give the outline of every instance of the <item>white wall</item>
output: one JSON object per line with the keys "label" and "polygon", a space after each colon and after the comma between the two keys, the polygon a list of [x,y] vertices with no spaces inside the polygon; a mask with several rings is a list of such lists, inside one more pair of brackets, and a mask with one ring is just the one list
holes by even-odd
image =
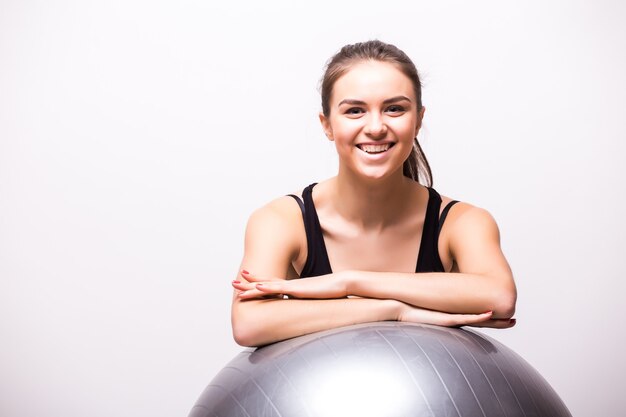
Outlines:
{"label": "white wall", "polygon": [[547,378],[576,416],[616,416],[626,409],[623,317],[626,173],[623,164],[626,134],[626,7],[619,1],[311,2],[306,6],[269,2],[146,1],[1,1],[0,6],[0,415],[14,417],[184,416],[215,373],[241,349],[231,340],[229,322],[230,284],[240,261],[244,223],[252,210],[268,200],[334,174],[335,154],[319,128],[317,83],[327,58],[345,43],[375,38],[396,44],[413,57],[424,78],[424,102],[427,108],[423,140],[439,192],[488,208],[498,220],[519,287],[518,326],[512,330],[489,333],[519,352]]}

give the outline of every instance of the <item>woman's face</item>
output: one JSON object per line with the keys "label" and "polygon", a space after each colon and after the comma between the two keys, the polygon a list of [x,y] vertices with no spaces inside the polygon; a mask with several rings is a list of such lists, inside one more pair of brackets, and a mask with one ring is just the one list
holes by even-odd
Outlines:
{"label": "woman's face", "polygon": [[412,81],[392,64],[378,61],[364,61],[353,66],[335,82],[330,100],[330,115],[326,117],[320,113],[320,119],[327,137],[335,142],[340,162],[340,170],[347,169],[359,175],[374,179],[383,178],[398,172],[402,176],[402,166],[413,148],[413,141],[419,130],[424,109],[418,111]]}

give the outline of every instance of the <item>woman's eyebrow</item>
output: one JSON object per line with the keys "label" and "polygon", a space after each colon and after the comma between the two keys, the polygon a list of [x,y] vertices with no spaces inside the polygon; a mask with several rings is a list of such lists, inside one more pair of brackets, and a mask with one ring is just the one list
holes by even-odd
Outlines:
{"label": "woman's eyebrow", "polygon": [[384,100],[383,102],[384,104],[388,104],[397,102],[402,101],[406,101],[411,102],[411,101],[408,97],[400,95],[401,96],[397,96]]}
{"label": "woman's eyebrow", "polygon": [[338,103],[338,107],[344,104],[355,105],[363,105],[367,104],[363,101],[354,99],[343,99]]}
{"label": "woman's eyebrow", "polygon": [[[411,101],[408,97],[400,95],[401,96],[396,96],[388,99],[384,99],[383,104],[387,104],[394,103],[401,101],[407,101],[411,102]],[[355,105],[363,105],[367,104],[363,101],[354,99],[343,99],[338,103],[338,107],[344,104]]]}

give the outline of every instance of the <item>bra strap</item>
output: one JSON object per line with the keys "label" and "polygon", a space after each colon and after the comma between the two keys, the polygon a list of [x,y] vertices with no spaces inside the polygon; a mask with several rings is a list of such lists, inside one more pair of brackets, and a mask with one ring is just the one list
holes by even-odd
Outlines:
{"label": "bra strap", "polygon": [[459,202],[460,201],[454,200],[453,200],[446,205],[443,210],[439,220],[438,232],[438,236],[440,233],[442,228],[449,211],[455,204]]}
{"label": "bra strap", "polygon": [[293,197],[297,202],[300,207],[302,213],[304,218],[305,212],[305,208],[304,204],[300,198],[299,196],[292,194],[288,194],[288,196]]}

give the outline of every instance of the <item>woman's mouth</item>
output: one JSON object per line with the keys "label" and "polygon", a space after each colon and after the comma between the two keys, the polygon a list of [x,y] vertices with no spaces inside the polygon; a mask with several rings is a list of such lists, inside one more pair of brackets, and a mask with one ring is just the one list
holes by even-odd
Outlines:
{"label": "woman's mouth", "polygon": [[366,153],[371,154],[378,154],[386,152],[388,150],[396,144],[394,143],[385,143],[383,144],[357,144],[356,146],[361,150]]}

